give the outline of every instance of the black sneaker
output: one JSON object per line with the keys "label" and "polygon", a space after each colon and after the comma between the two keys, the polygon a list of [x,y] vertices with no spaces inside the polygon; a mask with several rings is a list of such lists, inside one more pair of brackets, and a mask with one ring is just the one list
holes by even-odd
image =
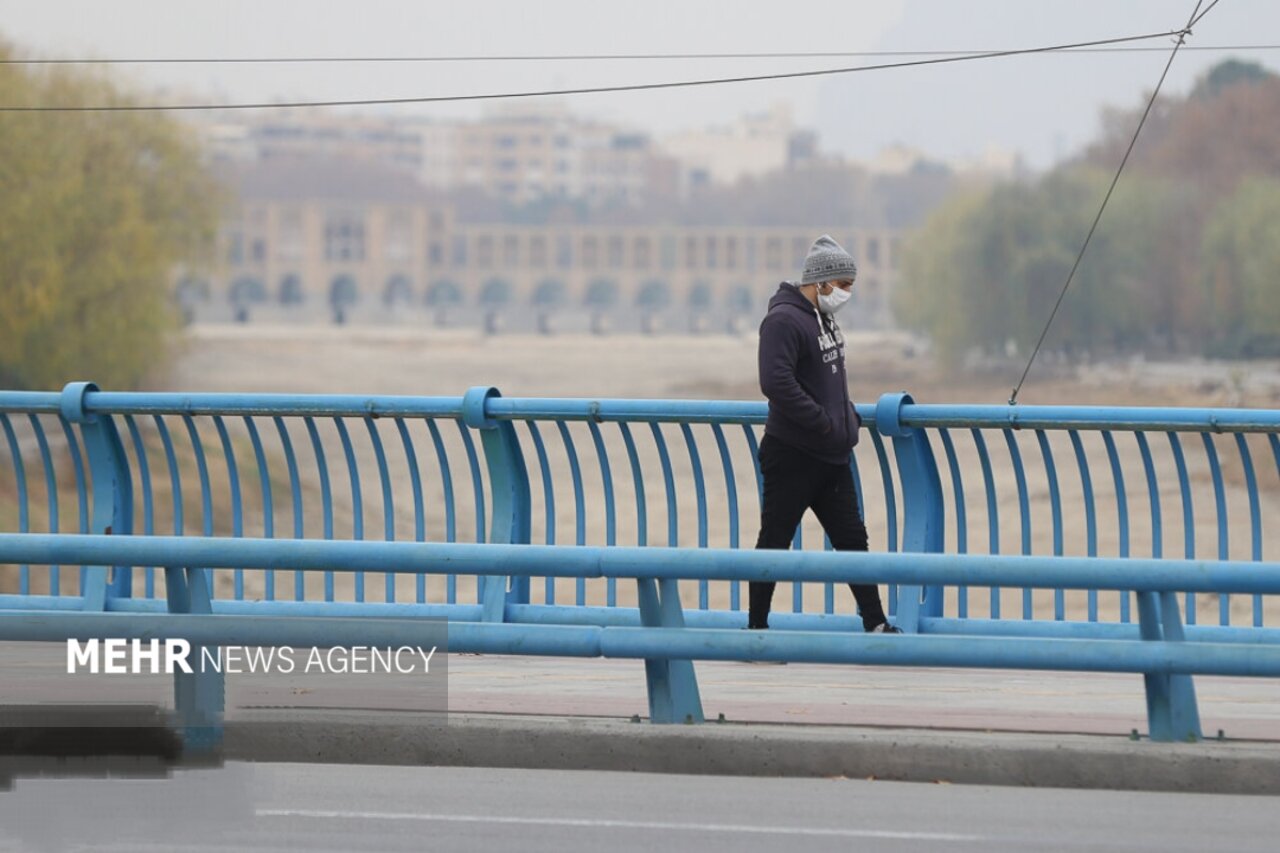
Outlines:
{"label": "black sneaker", "polygon": [[903,632],[901,629],[887,622],[883,622],[867,631],[869,633],[902,634]]}

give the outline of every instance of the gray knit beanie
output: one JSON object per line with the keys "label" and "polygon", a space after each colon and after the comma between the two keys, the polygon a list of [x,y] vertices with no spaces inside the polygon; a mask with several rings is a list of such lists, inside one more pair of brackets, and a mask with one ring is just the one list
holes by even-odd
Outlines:
{"label": "gray knit beanie", "polygon": [[857,271],[853,257],[828,235],[824,234],[815,241],[809,250],[804,264],[803,275],[800,283],[804,285],[836,280],[855,280]]}

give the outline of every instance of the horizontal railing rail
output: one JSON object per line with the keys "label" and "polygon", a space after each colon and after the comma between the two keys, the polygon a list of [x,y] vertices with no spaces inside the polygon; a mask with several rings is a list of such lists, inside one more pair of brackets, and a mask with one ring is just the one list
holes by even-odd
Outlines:
{"label": "horizontal railing rail", "polygon": [[905,404],[900,411],[901,422],[906,426],[922,428],[977,428],[1119,430],[1209,432],[1213,433],[1272,432],[1280,431],[1280,411],[1209,408],[1054,406],[1001,406],[916,404]]}
{"label": "horizontal railing rail", "polygon": [[[290,613],[291,602],[225,602],[220,610],[199,602],[198,588],[205,569],[230,566],[264,570],[470,574],[482,578],[545,576],[629,579],[639,585],[681,579],[886,581],[919,586],[943,585],[967,578],[981,583],[1129,589],[1139,594],[1142,618],[1137,637],[1016,637],[968,633],[916,636],[869,635],[846,631],[748,631],[685,626],[677,597],[639,624],[539,624],[535,618],[502,624],[484,621],[481,608],[442,606],[429,616],[449,619],[449,649],[509,654],[636,658],[667,671],[650,678],[651,713],[660,721],[701,720],[701,705],[689,660],[751,660],[1142,673],[1147,680],[1149,714],[1153,739],[1199,737],[1199,722],[1189,675],[1280,676],[1280,633],[1257,630],[1252,642],[1203,642],[1184,637],[1169,597],[1172,591],[1280,593],[1280,564],[1041,557],[799,552],[763,553],[708,549],[591,548],[564,546],[276,540],[233,538],[0,534],[0,562],[23,561],[38,567],[97,560],[125,567],[144,563],[187,574],[191,595],[185,604],[170,598],[168,614],[124,598],[101,613],[50,607],[38,596],[0,596],[0,640],[54,641],[91,636],[150,639],[180,637],[197,644],[294,645],[409,643],[423,636],[423,621],[392,612],[390,618],[353,620],[342,604],[318,602],[308,614]],[[221,690],[206,688],[205,695],[218,697],[200,707],[198,731],[216,730]],[[547,605],[523,605],[529,611],[555,609]]]}
{"label": "horizontal railing rail", "polygon": [[923,586],[971,582],[984,585],[1167,592],[1182,591],[1280,594],[1280,563],[1130,559],[956,555],[918,553],[730,551],[722,549],[603,547],[259,539],[214,537],[0,534],[0,562],[22,562],[40,565],[103,562],[111,565],[309,571],[373,571],[377,572],[644,579],[771,581],[831,581],[839,583],[892,583]]}

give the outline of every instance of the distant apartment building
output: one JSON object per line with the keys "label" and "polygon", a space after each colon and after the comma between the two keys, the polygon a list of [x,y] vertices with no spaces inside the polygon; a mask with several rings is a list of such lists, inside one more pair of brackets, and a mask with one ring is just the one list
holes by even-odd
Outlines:
{"label": "distant apartment building", "polygon": [[356,160],[409,170],[426,187],[445,190],[470,187],[517,206],[545,199],[573,199],[595,204],[638,203],[648,194],[675,195],[679,178],[676,162],[658,151],[646,135],[578,117],[555,105],[495,111],[481,120],[444,122],[415,118],[363,118],[321,113],[270,113],[259,117],[206,120],[198,124],[214,162],[249,164],[316,158]]}
{"label": "distant apartment building", "polygon": [[428,148],[427,141],[438,142],[423,126],[408,125],[389,118],[341,116],[326,113],[293,110],[229,117],[215,113],[195,124],[213,162],[230,162],[246,164],[287,162],[292,160],[337,159],[361,160],[417,172],[424,168]]}
{"label": "distant apartment building", "polygon": [[745,177],[756,176],[800,165],[816,157],[816,139],[811,131],[798,129],[794,123],[790,106],[784,103],[759,112],[744,115],[730,123],[699,130],[688,130],[662,139],[663,149],[681,164],[681,191],[687,193],[709,184],[732,185]]}
{"label": "distant apartment building", "polygon": [[886,229],[861,229],[853,223],[799,223],[786,227],[740,226],[687,226],[665,223],[614,225],[582,223],[536,224],[460,221],[452,207],[405,172],[372,161],[299,159],[282,162],[223,164],[224,177],[240,199],[221,227],[218,266],[211,272],[180,271],[174,282],[179,303],[190,319],[298,322],[454,322],[552,326],[699,327],[755,322],[778,281],[797,275],[811,241],[825,230],[856,256],[861,270],[847,324],[866,328],[890,325],[889,298],[897,272],[897,234]]}

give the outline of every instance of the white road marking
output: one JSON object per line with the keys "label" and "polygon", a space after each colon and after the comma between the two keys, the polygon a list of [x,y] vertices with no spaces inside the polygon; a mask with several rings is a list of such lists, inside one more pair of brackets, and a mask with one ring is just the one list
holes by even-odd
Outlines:
{"label": "white road marking", "polygon": [[703,832],[885,839],[949,842],[971,842],[987,840],[983,836],[959,834],[865,829],[830,829],[806,827],[784,827],[699,823],[681,823],[575,818],[549,818],[419,813],[396,813],[356,811],[292,809],[258,809],[255,814],[260,817],[299,817],[306,818],[471,823],[546,826],[664,830]]}

